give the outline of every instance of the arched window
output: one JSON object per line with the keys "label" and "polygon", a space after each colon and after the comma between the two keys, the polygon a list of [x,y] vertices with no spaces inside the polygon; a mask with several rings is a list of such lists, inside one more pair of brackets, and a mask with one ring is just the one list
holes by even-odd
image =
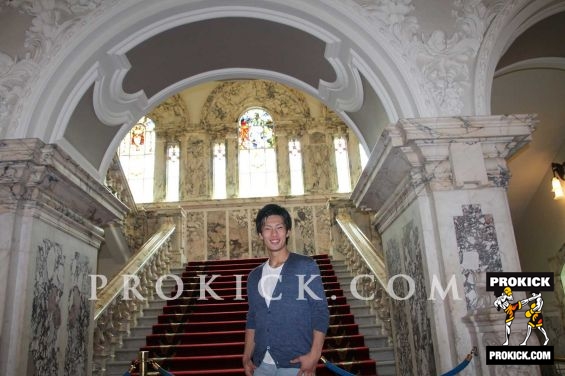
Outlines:
{"label": "arched window", "polygon": [[296,139],[289,140],[288,150],[289,148],[289,159],[290,175],[291,187],[290,191],[291,195],[303,195],[304,193],[303,171],[302,164],[302,159],[301,146],[300,141]]}
{"label": "arched window", "polygon": [[167,152],[166,175],[166,201],[170,202],[179,201],[180,163],[180,148],[178,143],[172,143],[167,146]]}
{"label": "arched window", "polygon": [[213,199],[224,199],[227,197],[226,184],[226,160],[225,143],[224,142],[220,143],[215,143],[213,146]]}
{"label": "arched window", "polygon": [[342,137],[335,137],[334,140],[335,153],[337,173],[338,181],[338,192],[343,193],[347,192],[351,192],[351,180],[348,154],[347,141],[345,137],[341,136]]}
{"label": "arched window", "polygon": [[138,202],[154,202],[153,190],[155,151],[155,124],[149,117],[142,117],[122,141],[118,149],[119,158],[135,201]]}
{"label": "arched window", "polygon": [[239,197],[247,197],[278,196],[278,183],[275,144],[274,123],[270,114],[262,108],[251,108],[242,115],[239,120],[238,134],[239,142]]}

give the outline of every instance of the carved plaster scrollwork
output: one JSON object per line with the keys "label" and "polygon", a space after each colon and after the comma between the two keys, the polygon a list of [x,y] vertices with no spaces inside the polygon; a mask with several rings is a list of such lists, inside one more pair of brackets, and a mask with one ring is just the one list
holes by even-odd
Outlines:
{"label": "carved plaster scrollwork", "polygon": [[125,123],[132,123],[138,120],[144,113],[148,105],[148,100],[144,92],[141,91],[133,94],[125,93],[122,86],[123,79],[131,67],[130,63],[125,55],[108,55],[99,62],[98,77],[94,85],[94,91],[93,95],[94,109],[99,119],[107,125],[122,125]]}
{"label": "carved plaster scrollwork", "polygon": [[214,89],[207,99],[203,107],[201,117],[209,129],[214,130],[218,127],[223,127],[227,124],[233,124],[234,132],[239,117],[246,108],[257,106],[262,106],[272,115],[275,122],[279,119],[302,119],[310,117],[310,110],[305,98],[301,92],[278,83],[261,80],[251,81],[232,81],[224,82]]}
{"label": "carved plaster scrollwork", "polygon": [[21,57],[12,57],[0,52],[0,135],[10,126],[15,128],[17,124],[10,124],[18,119],[19,112],[23,110],[23,106],[17,106],[18,102],[31,94],[31,86],[36,82],[35,78],[39,74],[41,66],[47,66],[52,58],[73,35],[74,27],[81,27],[81,22],[104,2],[111,2],[104,0],[80,1],[70,0],[36,1],[32,0],[12,0],[4,5],[18,10],[32,18],[29,27],[26,31],[24,46],[26,53]]}
{"label": "carved plaster scrollwork", "polygon": [[[327,43],[325,54],[326,59],[332,64],[337,76],[334,82],[328,82],[320,80],[319,88],[319,93],[322,99],[330,106],[344,111],[355,112],[359,110],[363,103],[363,85],[358,70],[353,67],[350,47],[339,42]],[[347,62],[349,66],[344,66],[342,62]]]}
{"label": "carved plaster scrollwork", "polygon": [[157,124],[158,128],[173,128],[183,127],[192,128],[189,123],[189,111],[180,94],[175,94],[167,99],[147,115]]}
{"label": "carved plaster scrollwork", "polygon": [[451,2],[451,14],[454,19],[455,31],[451,34],[444,30],[438,29],[428,32],[422,30],[417,16],[420,9],[413,0],[349,0],[361,8],[360,15],[370,20],[378,33],[385,34],[390,46],[396,50],[405,62],[424,93],[430,96],[425,102],[431,108],[435,108],[438,115],[452,115],[461,114],[464,109],[463,95],[471,86],[471,70],[486,30],[495,15],[495,6],[488,8],[479,0],[470,1],[456,0]]}

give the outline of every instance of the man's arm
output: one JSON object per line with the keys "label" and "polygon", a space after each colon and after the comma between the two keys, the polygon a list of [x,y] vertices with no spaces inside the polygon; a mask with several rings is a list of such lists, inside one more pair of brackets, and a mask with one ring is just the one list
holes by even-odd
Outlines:
{"label": "man's arm", "polygon": [[244,352],[242,361],[244,369],[246,376],[252,376],[254,371],[255,367],[252,361],[252,356],[254,349],[255,345],[254,338],[255,333],[255,329],[245,329],[245,337]]}
{"label": "man's arm", "polygon": [[313,340],[310,352],[304,355],[298,357],[292,360],[291,363],[300,363],[300,375],[310,376],[314,376],[316,372],[316,367],[321,356],[325,339],[325,333],[315,330],[313,332]]}

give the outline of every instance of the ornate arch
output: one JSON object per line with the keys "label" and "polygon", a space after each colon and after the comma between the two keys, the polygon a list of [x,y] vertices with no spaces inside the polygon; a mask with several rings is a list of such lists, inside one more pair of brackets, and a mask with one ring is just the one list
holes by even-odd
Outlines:
{"label": "ornate arch", "polygon": [[496,67],[501,57],[516,38],[537,22],[555,14],[565,11],[565,3],[557,1],[537,0],[521,0],[506,2],[497,14],[486,33],[477,55],[477,62],[475,67],[474,88],[474,106],[476,115],[489,115],[491,111],[490,107],[492,86]]}
{"label": "ornate arch", "polygon": [[310,110],[304,95],[299,91],[276,82],[263,80],[252,80],[250,81],[232,81],[224,82],[214,89],[207,99],[202,109],[202,120],[204,127],[213,132],[224,131],[228,128],[235,127],[240,116],[245,109],[256,106],[263,107],[272,115],[276,124],[279,120],[303,122],[310,117]]}
{"label": "ornate arch", "polygon": [[167,126],[185,126],[189,121],[189,111],[180,94],[175,94],[167,99],[148,114],[156,123],[158,127]]}

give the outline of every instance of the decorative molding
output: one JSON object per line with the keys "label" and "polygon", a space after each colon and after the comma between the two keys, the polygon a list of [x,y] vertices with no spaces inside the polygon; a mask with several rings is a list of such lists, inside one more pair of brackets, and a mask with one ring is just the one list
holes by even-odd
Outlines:
{"label": "decorative molding", "polygon": [[32,18],[29,28],[26,30],[24,46],[26,52],[25,56],[20,58],[10,57],[4,54],[0,59],[0,99],[0,115],[0,135],[4,135],[9,128],[16,129],[24,106],[18,104],[24,102],[31,94],[33,85],[38,81],[42,67],[48,66],[55,55],[74,35],[77,29],[84,25],[87,21],[88,16],[92,17],[103,3],[108,4],[115,3],[117,0],[97,0],[87,1],[61,0],[46,1],[22,0],[12,0],[5,5],[24,13]]}
{"label": "decorative molding", "polygon": [[547,17],[565,10],[565,3],[557,1],[542,1],[520,0],[512,1],[496,0],[491,7],[496,16],[489,25],[477,55],[474,76],[474,112],[478,115],[490,114],[491,88],[496,66],[509,45],[522,33],[534,24]]}
{"label": "decorative molding", "polygon": [[560,70],[565,71],[565,58],[559,57],[544,57],[540,58],[536,58],[520,61],[510,65],[504,67],[498,70],[494,74],[494,78],[497,78],[507,74],[525,70],[536,69]]}
{"label": "decorative molding", "polygon": [[149,113],[147,116],[151,118],[157,124],[158,132],[163,129],[167,130],[179,128],[190,128],[189,123],[190,117],[188,108],[186,104],[183,100],[180,94],[175,94],[167,99]]}
{"label": "decorative molding", "polygon": [[148,99],[143,91],[132,94],[125,93],[122,86],[123,80],[131,66],[125,55],[111,55],[100,61],[99,66],[99,77],[94,85],[93,102],[94,109],[99,119],[107,125],[122,125],[126,123],[134,123],[144,114],[148,106]]}
{"label": "decorative molding", "polygon": [[201,120],[211,132],[225,131],[227,127],[235,132],[238,119],[246,108],[256,106],[262,106],[272,115],[275,124],[279,125],[278,120],[291,121],[295,120],[303,124],[305,120],[310,118],[310,111],[304,95],[300,91],[272,81],[254,80],[239,81],[235,80],[221,83],[211,92],[202,108]]}
{"label": "decorative molding", "polygon": [[111,194],[107,188],[96,181],[82,169],[56,146],[52,145],[47,145],[36,139],[26,139],[24,140],[3,140],[0,144],[0,205],[13,210],[19,205],[28,204],[41,206],[50,213],[53,209],[61,217],[88,228],[94,233],[100,232],[95,227],[123,217],[128,208]]}
{"label": "decorative molding", "polygon": [[482,1],[469,1],[455,0],[451,3],[451,14],[454,19],[455,31],[449,36],[445,30],[437,29],[427,33],[422,30],[417,16],[418,10],[413,0],[407,0],[400,2],[393,0],[349,0],[348,3],[361,7],[363,11],[358,13],[372,22],[376,32],[386,34],[389,43],[399,54],[408,66],[413,79],[429,97],[425,102],[429,108],[435,108],[436,115],[462,115],[465,105],[463,98],[471,83],[470,73],[487,27],[496,14],[497,6],[486,7]]}
{"label": "decorative molding", "polygon": [[[408,184],[417,192],[421,186],[427,186],[435,190],[467,189],[486,186],[507,187],[509,175],[505,160],[529,142],[536,123],[536,115],[513,115],[511,116],[455,117],[415,119],[402,119],[395,125],[387,128],[371,154],[366,169],[371,174],[363,173],[351,196],[357,206],[377,210],[387,206],[386,202],[393,197],[406,197],[406,192],[401,194],[400,184]],[[486,181],[481,180],[473,181],[457,180],[466,161],[454,164],[457,151],[454,144],[465,146],[479,144],[485,171],[478,171],[477,174],[486,174]],[[401,183],[409,174],[411,179]]]}
{"label": "decorative molding", "polygon": [[[330,106],[341,111],[356,112],[363,106],[363,85],[358,70],[354,67],[352,62],[353,58],[349,46],[345,46],[340,42],[327,43],[326,51],[324,55],[334,68],[337,75],[336,80],[331,83],[320,80],[318,88],[320,97]],[[345,61],[348,66],[343,66]]]}

